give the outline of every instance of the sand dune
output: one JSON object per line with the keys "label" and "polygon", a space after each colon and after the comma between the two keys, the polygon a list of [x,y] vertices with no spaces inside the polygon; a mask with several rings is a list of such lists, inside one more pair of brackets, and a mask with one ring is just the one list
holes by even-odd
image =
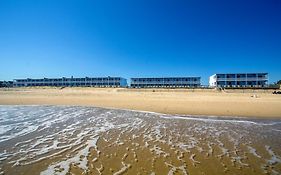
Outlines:
{"label": "sand dune", "polygon": [[140,89],[104,88],[63,88],[65,89],[45,87],[47,88],[22,88],[0,89],[0,105],[18,105],[47,104],[58,105],[74,105],[91,106],[128,109],[148,111],[171,114],[202,115],[229,116],[256,117],[275,118],[281,118],[281,95],[277,95],[271,94],[271,91],[261,90],[256,91],[250,90],[243,90],[220,92],[213,90],[203,90],[197,89],[193,90],[175,89]]}

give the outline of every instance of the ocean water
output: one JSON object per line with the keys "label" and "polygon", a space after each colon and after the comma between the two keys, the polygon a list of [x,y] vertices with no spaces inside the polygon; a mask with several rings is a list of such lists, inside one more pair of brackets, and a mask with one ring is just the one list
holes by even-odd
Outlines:
{"label": "ocean water", "polygon": [[235,117],[231,118],[223,118],[212,116],[176,116],[145,112],[89,107],[67,106],[0,106],[0,174],[40,174],[44,175],[51,174],[112,174],[116,175],[127,174],[190,174],[277,174],[281,174],[281,120],[274,120],[248,119]]}

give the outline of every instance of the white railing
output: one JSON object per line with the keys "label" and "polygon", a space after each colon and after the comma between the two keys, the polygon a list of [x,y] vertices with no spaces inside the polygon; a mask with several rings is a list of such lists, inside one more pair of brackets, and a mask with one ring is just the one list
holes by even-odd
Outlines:
{"label": "white railing", "polygon": [[174,84],[200,84],[200,81],[187,81],[189,82],[184,81],[180,82],[182,81],[174,81],[164,82],[152,81],[150,82],[131,82],[131,84],[152,84],[156,85],[160,84],[158,85]]}
{"label": "white railing", "polygon": [[262,77],[264,78],[218,78],[215,80],[220,81],[255,81],[268,80],[268,78],[266,77]]}

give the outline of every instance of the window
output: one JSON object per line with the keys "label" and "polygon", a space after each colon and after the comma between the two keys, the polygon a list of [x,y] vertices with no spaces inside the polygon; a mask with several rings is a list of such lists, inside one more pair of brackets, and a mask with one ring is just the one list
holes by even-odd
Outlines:
{"label": "window", "polygon": [[225,75],[223,74],[219,74],[218,73],[217,78],[225,78]]}
{"label": "window", "polygon": [[227,78],[235,78],[235,74],[227,74]]}
{"label": "window", "polygon": [[247,74],[247,77],[250,78],[256,78],[256,74]]}

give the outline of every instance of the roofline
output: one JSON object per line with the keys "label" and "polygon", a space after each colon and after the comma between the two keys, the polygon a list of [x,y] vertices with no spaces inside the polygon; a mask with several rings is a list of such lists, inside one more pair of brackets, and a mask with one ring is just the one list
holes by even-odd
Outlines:
{"label": "roofline", "polygon": [[129,79],[134,79],[147,78],[147,79],[154,78],[200,78],[202,77],[192,76],[189,76],[185,77],[133,77]]}
{"label": "roofline", "polygon": [[268,74],[270,73],[262,72],[250,72],[246,73],[216,73],[210,76],[213,76],[219,74]]}
{"label": "roofline", "polygon": [[251,72],[243,73],[240,72],[236,73],[216,73],[212,75],[219,74],[255,74],[260,73],[269,74],[265,72]]}
{"label": "roofline", "polygon": [[69,79],[74,78],[72,79],[77,78],[114,78],[127,79],[122,77],[117,77],[113,76],[115,77],[109,76],[104,76],[102,77],[66,77],[52,78],[45,78],[47,77],[41,78],[29,78],[15,79],[12,80],[27,80],[29,79],[30,80],[45,79],[63,79],[64,78]]}

